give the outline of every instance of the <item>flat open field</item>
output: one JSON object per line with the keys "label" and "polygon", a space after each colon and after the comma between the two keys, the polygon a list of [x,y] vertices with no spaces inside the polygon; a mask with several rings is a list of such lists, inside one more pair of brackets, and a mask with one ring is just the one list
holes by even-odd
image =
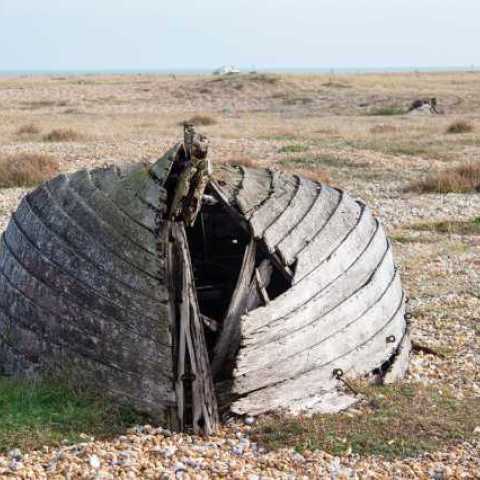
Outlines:
{"label": "flat open field", "polygon": [[[47,470],[43,467],[57,457],[52,474],[92,477],[97,465],[87,459],[97,454],[106,478],[175,478],[176,463],[183,463],[188,478],[319,478],[340,478],[480,478],[480,193],[422,193],[408,186],[464,164],[480,165],[480,73],[411,74],[346,76],[282,76],[261,74],[229,77],[96,76],[0,78],[0,160],[14,154],[47,154],[59,162],[61,172],[70,172],[80,168],[154,160],[182,137],[181,121],[199,115],[198,130],[210,137],[210,156],[214,163],[245,163],[294,171],[336,185],[368,204],[380,218],[391,237],[413,315],[412,328],[416,348],[405,384],[410,386],[411,405],[428,392],[432,399],[446,394],[448,402],[426,402],[423,421],[404,433],[409,415],[421,415],[404,401],[397,413],[405,422],[384,424],[386,451],[357,440],[347,430],[342,447],[337,444],[324,453],[321,442],[312,441],[307,427],[295,428],[279,419],[267,419],[269,427],[232,425],[210,440],[195,439],[186,435],[167,436],[138,433],[107,442],[87,443],[77,450],[48,450],[27,455],[16,475],[42,479]],[[0,232],[5,228],[9,217],[27,188],[0,188]],[[437,97],[441,115],[404,113],[414,99]],[[371,402],[367,402],[349,415],[373,415]],[[130,451],[130,463],[109,461],[121,451]],[[171,456],[148,453],[153,448],[177,447]],[[460,121],[468,125],[458,133],[446,133],[450,125]],[[266,452],[255,445],[253,433],[274,449]],[[275,420],[279,429],[292,428],[291,435],[271,435]],[[9,460],[0,456],[0,475],[8,470]],[[360,433],[378,437],[378,433],[365,424]],[[407,440],[431,452],[422,456]],[[393,448],[403,434],[407,447]],[[48,135],[57,129],[68,130],[67,135]],[[474,411],[461,421],[461,412]],[[386,459],[375,455],[386,452]]]}

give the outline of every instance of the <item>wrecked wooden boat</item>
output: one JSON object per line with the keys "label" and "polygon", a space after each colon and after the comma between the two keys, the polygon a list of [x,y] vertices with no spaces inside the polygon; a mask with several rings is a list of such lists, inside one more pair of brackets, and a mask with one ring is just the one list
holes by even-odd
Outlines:
{"label": "wrecked wooden boat", "polygon": [[177,145],[153,165],[138,165],[122,171],[114,167],[80,171],[52,179],[24,197],[2,237],[0,249],[0,369],[7,375],[64,374],[81,385],[94,385],[118,400],[129,403],[171,427],[209,433],[214,431],[221,411],[255,415],[274,410],[337,412],[356,401],[345,379],[373,374],[383,382],[395,381],[405,373],[410,347],[402,285],[385,232],[368,207],[340,190],[301,177],[272,170],[237,167],[217,167],[202,196],[201,209],[192,227],[168,214],[179,178],[174,166],[187,156],[185,143]]}

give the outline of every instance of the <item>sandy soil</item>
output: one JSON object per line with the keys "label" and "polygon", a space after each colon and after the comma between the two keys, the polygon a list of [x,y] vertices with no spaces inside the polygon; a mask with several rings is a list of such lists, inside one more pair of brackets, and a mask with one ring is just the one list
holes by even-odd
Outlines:
{"label": "sandy soil", "polygon": [[[338,77],[308,76],[176,77],[149,76],[0,78],[0,156],[12,153],[33,152],[49,153],[61,162],[63,172],[106,164],[123,164],[141,160],[154,160],[182,135],[179,123],[195,114],[207,115],[217,123],[198,128],[210,137],[213,162],[248,161],[330,179],[330,183],[343,188],[370,205],[389,231],[410,300],[409,307],[414,315],[413,336],[416,341],[449,354],[444,356],[414,354],[406,381],[453,385],[458,395],[480,395],[480,236],[419,232],[410,227],[418,221],[471,220],[480,215],[480,194],[420,195],[402,192],[408,182],[466,161],[480,161],[480,73],[448,74],[399,74]],[[177,469],[186,478],[270,478],[320,478],[328,474],[335,478],[479,478],[478,440],[414,460],[389,462],[376,458],[331,458],[321,452],[306,460],[295,459],[294,452],[237,454],[231,450],[238,440],[234,429],[225,432],[213,458],[222,464],[218,471],[189,466],[175,456],[163,463],[166,476],[144,478],[175,478],[175,462],[185,464]],[[168,446],[172,439],[158,434],[158,441],[139,435],[102,444],[88,444],[78,461],[86,465],[85,478],[103,471],[87,460],[102,451],[133,448],[137,453],[133,471],[105,469],[105,478],[141,478],[138,456],[154,445]],[[373,115],[378,108],[407,107],[413,99],[436,96],[444,115]],[[16,188],[0,190],[0,232],[6,227],[8,217],[26,191]],[[71,128],[80,134],[82,140],[62,143],[42,141],[42,135],[55,128]],[[42,478],[46,471],[42,466],[59,452],[33,453],[25,462],[34,478]],[[459,118],[475,125],[473,133],[450,135],[444,133],[448,125]],[[16,134],[20,126],[33,123],[41,130],[39,134]],[[175,436],[175,445],[189,443],[187,436]],[[480,418],[474,418],[471,423],[480,426]]]}

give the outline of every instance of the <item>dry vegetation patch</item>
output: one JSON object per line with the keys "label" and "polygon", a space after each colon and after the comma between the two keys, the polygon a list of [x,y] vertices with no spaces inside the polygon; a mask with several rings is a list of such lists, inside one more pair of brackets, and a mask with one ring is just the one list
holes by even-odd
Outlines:
{"label": "dry vegetation patch", "polygon": [[480,191],[480,163],[466,163],[455,168],[449,169],[442,172],[433,173],[424,179],[413,183],[404,190],[408,192],[425,193],[464,193]]}
{"label": "dry vegetation patch", "polygon": [[83,139],[83,135],[71,128],[65,129],[59,128],[61,129],[55,129],[43,136],[43,140],[47,142],[60,142],[77,141]]}
{"label": "dry vegetation patch", "polygon": [[369,401],[369,407],[356,414],[347,411],[336,415],[315,415],[311,417],[295,417],[283,416],[271,417],[261,421],[255,429],[255,439],[270,448],[293,447],[298,451],[322,449],[333,455],[339,455],[347,453],[383,455],[388,458],[406,457],[438,449],[470,438],[476,425],[471,419],[477,417],[480,406],[480,399],[467,397],[460,399],[451,393],[447,385],[436,387],[417,384],[377,387],[367,387],[363,389]]}
{"label": "dry vegetation patch", "polygon": [[186,123],[190,123],[196,126],[208,126],[216,124],[217,122],[214,118],[208,115],[204,114],[193,115],[190,119],[180,122],[179,125],[182,126]]}
{"label": "dry vegetation patch", "polygon": [[414,224],[409,227],[410,229],[418,231],[433,231],[439,233],[444,233],[466,235],[476,235],[480,234],[480,216],[470,221],[450,221],[428,222],[423,222]]}
{"label": "dry vegetation patch", "polygon": [[451,134],[458,134],[469,133],[473,131],[474,131],[474,127],[472,123],[468,122],[469,121],[459,120],[461,121],[452,122],[454,123],[450,124],[446,131],[446,133]]}
{"label": "dry vegetation patch", "polygon": [[40,132],[40,128],[36,125],[34,123],[30,123],[21,126],[17,129],[16,134],[20,136],[27,135],[32,135],[39,134]]}
{"label": "dry vegetation patch", "polygon": [[406,110],[402,107],[394,105],[389,106],[377,107],[372,109],[367,112],[367,115],[372,116],[387,116],[402,115],[406,113]]}
{"label": "dry vegetation patch", "polygon": [[34,186],[53,177],[59,172],[59,166],[58,162],[49,156],[43,154],[31,153],[9,155],[4,157],[0,157],[0,188],[23,187],[27,187]]}

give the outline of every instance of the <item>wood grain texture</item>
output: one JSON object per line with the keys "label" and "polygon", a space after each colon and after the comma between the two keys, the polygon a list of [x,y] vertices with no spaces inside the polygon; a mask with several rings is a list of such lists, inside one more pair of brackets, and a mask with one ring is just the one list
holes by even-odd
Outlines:
{"label": "wood grain texture", "polygon": [[238,189],[235,200],[242,214],[249,220],[257,208],[258,208],[267,200],[271,193],[273,177],[272,179],[272,171],[265,169],[255,169],[244,167],[239,167],[243,174],[241,183]]}

